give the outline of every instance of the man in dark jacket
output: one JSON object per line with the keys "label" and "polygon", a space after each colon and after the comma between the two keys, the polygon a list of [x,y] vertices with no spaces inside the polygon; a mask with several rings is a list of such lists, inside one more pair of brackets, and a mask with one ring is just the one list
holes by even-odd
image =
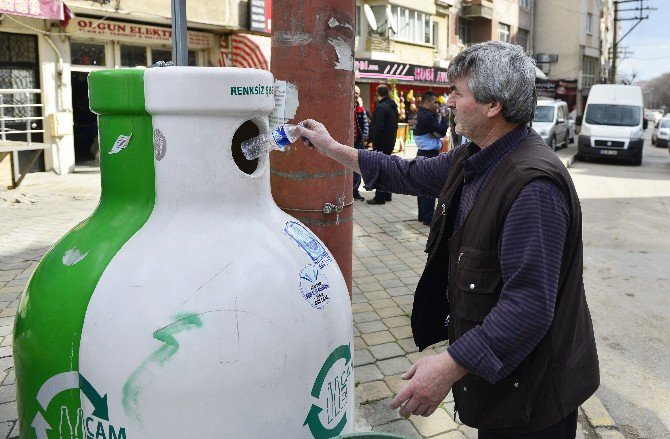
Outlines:
{"label": "man in dark jacket", "polygon": [[469,46],[451,61],[447,73],[455,88],[447,103],[455,113],[455,130],[472,141],[434,158],[409,161],[364,150],[356,151],[333,140],[323,125],[310,119],[299,132],[320,152],[361,173],[368,187],[415,195],[423,193],[438,196],[438,208],[428,238],[426,267],[417,286],[411,319],[414,339],[420,350],[448,338],[450,346],[443,352],[421,358],[401,377],[409,381],[391,403],[392,410],[399,407],[401,416],[433,414],[451,390],[454,396],[455,410],[463,423],[478,429],[478,438],[575,439],[578,407],[592,395],[599,386],[599,366],[594,334],[583,283],[582,219],[579,199],[567,169],[536,132],[527,127],[536,107],[534,62],[520,47],[496,40]]}
{"label": "man in dark jacket", "polygon": [[[354,149],[363,149],[366,141],[369,135],[369,125],[365,109],[363,106],[359,87],[355,85],[354,94]],[[361,176],[357,173],[353,173],[353,198],[356,200],[364,200],[364,197],[360,195],[359,190],[361,180]]]}
{"label": "man in dark jacket", "polygon": [[[373,149],[387,155],[391,155],[395,145],[398,126],[398,108],[396,102],[390,98],[389,88],[384,84],[377,86],[376,93],[379,98],[375,107],[373,114],[373,124],[371,134],[371,138],[373,145]],[[366,202],[372,204],[383,204],[387,201],[391,201],[391,193],[377,188],[374,198]]]}
{"label": "man in dark jacket", "polygon": [[[446,134],[448,127],[448,119],[438,112],[439,106],[437,95],[431,91],[427,91],[422,96],[421,106],[419,107],[416,124],[414,131],[414,139],[418,149],[417,156],[431,158],[438,155],[442,145],[441,140]],[[421,195],[417,196],[418,204],[418,219],[425,225],[431,224],[435,207],[435,197],[429,197]]]}

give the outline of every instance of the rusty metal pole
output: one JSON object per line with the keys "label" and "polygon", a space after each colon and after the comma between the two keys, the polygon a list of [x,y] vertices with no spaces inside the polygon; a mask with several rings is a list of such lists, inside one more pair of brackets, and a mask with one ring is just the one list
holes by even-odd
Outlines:
{"label": "rusty metal pole", "polygon": [[[313,118],[323,123],[338,142],[353,146],[353,91],[354,83],[353,60],[355,16],[355,2],[351,0],[274,0],[272,7],[272,47],[271,70],[276,80],[284,80],[295,85],[298,92],[299,106],[293,122]],[[326,244],[336,260],[345,278],[351,295],[352,268],[353,200],[352,173],[336,162],[308,149],[300,144],[288,152],[272,152],[270,158],[272,194],[277,204],[306,225]]]}

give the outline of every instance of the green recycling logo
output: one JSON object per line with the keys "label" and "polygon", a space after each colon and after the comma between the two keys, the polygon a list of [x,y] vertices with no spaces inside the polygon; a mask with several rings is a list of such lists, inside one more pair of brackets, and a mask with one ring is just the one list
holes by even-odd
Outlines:
{"label": "green recycling logo", "polygon": [[[311,396],[319,400],[324,389],[326,390],[325,408],[312,403],[303,426],[307,425],[315,439],[328,439],[338,436],[343,430],[347,423],[346,410],[349,404],[348,383],[352,373],[351,354],[351,345],[339,345],[327,358],[320,370],[315,381],[311,391]],[[337,370],[333,370],[335,366],[340,360],[344,360],[344,366]],[[321,414],[325,409],[326,425],[322,423]],[[335,422],[341,414],[341,419],[332,428],[327,427]],[[331,378],[327,383],[326,379],[332,369]]]}
{"label": "green recycling logo", "polygon": [[[64,406],[60,408],[61,412],[59,428],[59,437],[65,439],[68,432],[70,438],[76,438],[83,437],[87,438],[100,437],[111,439],[126,439],[125,428],[116,429],[109,422],[107,395],[100,395],[87,379],[77,371],[71,371],[54,375],[43,384],[37,394],[37,399],[42,409],[46,412],[52,399],[61,392],[79,389],[93,405],[93,413],[84,419],[82,409],[76,410],[74,426],[70,418],[68,407]],[[46,420],[42,412],[38,411],[33,419],[31,426],[34,430],[37,439],[47,439],[49,430],[54,429]],[[79,432],[83,433],[80,437]]]}

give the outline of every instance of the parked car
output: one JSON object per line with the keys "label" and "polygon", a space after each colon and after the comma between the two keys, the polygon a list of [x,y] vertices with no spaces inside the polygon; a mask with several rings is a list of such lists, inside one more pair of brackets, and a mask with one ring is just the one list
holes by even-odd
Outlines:
{"label": "parked car", "polygon": [[636,165],[641,165],[644,140],[644,131],[647,127],[648,121],[644,119],[642,90],[638,86],[611,84],[598,84],[591,87],[587,102],[580,133],[578,139],[578,157],[582,159],[601,157],[629,160]]}
{"label": "parked car", "polygon": [[670,117],[665,117],[660,120],[654,125],[654,130],[652,134],[651,142],[658,147],[668,147],[669,142],[670,138]]}
{"label": "parked car", "polygon": [[[561,100],[545,99],[540,99],[537,103],[532,126],[535,130],[554,151],[560,146],[567,147],[570,140],[570,136],[569,119],[567,103]],[[571,135],[574,137],[574,127]]]}

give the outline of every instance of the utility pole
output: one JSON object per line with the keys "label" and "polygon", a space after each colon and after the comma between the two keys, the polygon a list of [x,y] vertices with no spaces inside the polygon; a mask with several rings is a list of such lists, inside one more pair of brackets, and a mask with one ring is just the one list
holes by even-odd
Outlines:
{"label": "utility pole", "polygon": [[[274,0],[272,6],[272,53],[271,70],[276,80],[287,81],[296,87],[299,99],[299,105],[292,123],[309,118],[315,119],[324,124],[335,139],[344,145],[353,145],[354,137],[353,131],[355,2],[350,0]],[[270,157],[271,185],[273,198],[279,207],[305,224],[326,244],[340,268],[351,293],[352,271],[353,199],[352,173],[336,162],[304,147],[300,141],[300,146],[287,152],[271,152]]]}
{"label": "utility pole", "polygon": [[[610,71],[609,83],[614,84],[616,81],[618,53],[618,44],[641,22],[649,18],[649,15],[643,16],[643,11],[651,11],[656,9],[645,5],[648,0],[614,0],[613,4],[614,8],[613,31],[612,64]],[[620,38],[618,38],[618,22],[623,21],[630,21],[632,20],[636,20],[632,27]],[[619,8],[619,4],[626,3],[634,3],[638,3],[637,7],[621,9]],[[637,14],[632,17],[619,17],[619,12],[634,12]]]}

